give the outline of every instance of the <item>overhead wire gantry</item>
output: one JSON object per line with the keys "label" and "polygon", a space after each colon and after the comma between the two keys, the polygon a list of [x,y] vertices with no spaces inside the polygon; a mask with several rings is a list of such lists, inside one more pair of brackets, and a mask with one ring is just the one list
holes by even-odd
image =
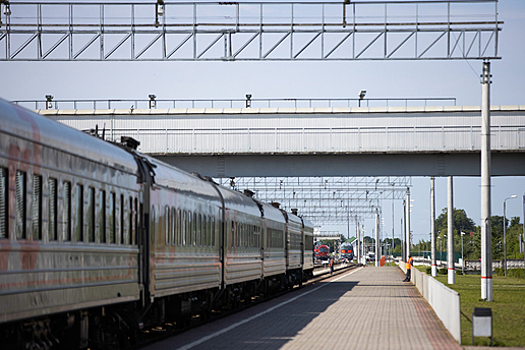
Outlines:
{"label": "overhead wire gantry", "polygon": [[97,3],[89,2],[11,2],[2,0],[3,9],[0,15],[0,60],[99,61],[107,60],[130,61],[159,61],[308,60],[366,60],[489,59],[498,58],[498,36],[502,22],[498,21],[497,0],[466,0],[401,1],[277,2],[170,2],[166,1]]}

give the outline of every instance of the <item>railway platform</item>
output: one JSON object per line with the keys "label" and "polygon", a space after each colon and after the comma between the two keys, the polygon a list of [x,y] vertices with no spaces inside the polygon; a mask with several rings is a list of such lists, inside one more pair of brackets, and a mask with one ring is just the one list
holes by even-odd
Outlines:
{"label": "railway platform", "polygon": [[179,335],[147,347],[148,350],[203,349],[285,349],[289,350],[320,349],[340,350],[353,349],[415,349],[419,350],[432,349],[462,349],[443,326],[433,311],[411,283],[402,283],[404,275],[398,267],[372,267],[368,266],[355,269],[332,277],[327,280],[306,287],[212,323],[191,330]]}

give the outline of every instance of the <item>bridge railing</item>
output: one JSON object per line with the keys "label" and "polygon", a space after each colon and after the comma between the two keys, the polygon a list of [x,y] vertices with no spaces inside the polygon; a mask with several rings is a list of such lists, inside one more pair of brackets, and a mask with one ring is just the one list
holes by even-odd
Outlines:
{"label": "bridge railing", "polygon": [[70,99],[32,100],[18,100],[12,102],[23,107],[36,110],[45,109],[94,109],[126,109],[131,107],[135,109],[170,108],[244,108],[248,106],[252,108],[307,108],[326,107],[330,108],[337,107],[389,107],[438,106],[456,106],[456,98],[448,97],[404,98],[308,98],[253,98],[248,99],[130,99],[96,99],[92,100]]}
{"label": "bridge railing", "polygon": [[[142,152],[157,154],[213,154],[222,153],[233,154],[256,153],[303,153],[318,152],[325,153],[391,152],[479,151],[481,144],[481,126],[438,126],[388,127],[377,126],[377,127],[302,128],[298,127],[272,128],[166,129],[144,129],[116,128],[105,133],[117,141],[122,136],[131,136],[141,141],[139,148]],[[525,149],[525,128],[521,125],[494,126],[491,135],[491,149],[496,150],[514,150]]]}

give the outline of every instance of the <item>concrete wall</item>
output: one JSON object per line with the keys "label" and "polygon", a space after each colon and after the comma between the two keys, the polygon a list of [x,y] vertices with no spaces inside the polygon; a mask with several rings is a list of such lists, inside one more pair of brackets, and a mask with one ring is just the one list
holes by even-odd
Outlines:
{"label": "concrete wall", "polygon": [[[421,272],[415,268],[412,268],[411,282],[414,284],[421,294],[427,301],[433,309],[438,317],[443,323],[445,327],[457,341],[461,345],[460,297],[459,293],[454,291],[430,276]],[[406,274],[405,263],[400,261],[399,266]]]}

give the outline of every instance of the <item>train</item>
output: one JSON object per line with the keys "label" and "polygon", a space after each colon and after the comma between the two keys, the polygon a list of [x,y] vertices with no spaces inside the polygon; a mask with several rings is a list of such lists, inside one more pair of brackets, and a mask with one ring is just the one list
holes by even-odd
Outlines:
{"label": "train", "polygon": [[326,245],[323,244],[316,247],[316,257],[321,260],[328,260],[330,255],[330,248]]}
{"label": "train", "polygon": [[295,212],[285,212],[275,203],[264,203],[256,199],[250,191],[241,192],[218,185],[210,178],[188,173],[137,151],[139,141],[123,136],[119,142],[107,141],[95,130],[87,132],[77,130],[0,99],[0,331],[3,349],[97,349],[124,348],[135,344],[141,331],[168,322],[184,325],[195,315],[209,316],[215,310],[250,302],[254,295],[275,293],[303,283],[312,277],[314,267],[313,224]]}
{"label": "train", "polygon": [[353,245],[349,242],[343,242],[340,247],[341,257],[342,258],[349,259],[347,260],[352,261],[354,257],[354,252]]}

